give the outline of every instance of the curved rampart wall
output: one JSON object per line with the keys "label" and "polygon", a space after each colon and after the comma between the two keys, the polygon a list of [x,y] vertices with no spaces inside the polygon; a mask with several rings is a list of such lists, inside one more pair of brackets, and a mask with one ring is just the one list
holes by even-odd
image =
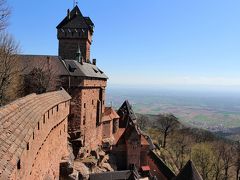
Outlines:
{"label": "curved rampart wall", "polygon": [[71,98],[66,91],[62,90],[60,91],[52,92],[39,95],[33,94],[18,100],[0,109],[0,140],[1,144],[0,149],[0,179],[58,179],[59,175],[59,167],[62,158],[67,155],[67,124],[70,106],[70,100]]}

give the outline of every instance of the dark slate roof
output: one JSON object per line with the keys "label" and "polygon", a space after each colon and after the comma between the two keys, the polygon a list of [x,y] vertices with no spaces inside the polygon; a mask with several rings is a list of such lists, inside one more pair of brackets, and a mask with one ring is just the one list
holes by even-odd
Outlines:
{"label": "dark slate roof", "polygon": [[78,6],[75,6],[70,13],[70,17],[69,19],[68,15],[65,17],[57,27],[57,29],[64,28],[70,28],[83,29],[89,29],[92,33],[94,25],[90,18],[88,17],[84,17],[81,12]]}
{"label": "dark slate roof", "polygon": [[109,78],[104,74],[104,72],[100,70],[97,66],[90,63],[83,62],[81,65],[78,61],[74,60],[63,60],[58,56],[37,55],[19,55],[19,60],[20,64],[24,69],[24,74],[28,74],[34,67],[39,67],[45,69],[50,67],[55,76],[69,76],[88,77],[95,78],[105,79]]}
{"label": "dark slate roof", "polygon": [[133,174],[133,172],[129,170],[124,170],[126,171],[122,171],[106,172],[102,173],[90,174],[90,178],[88,179],[93,180],[121,180],[125,179],[126,180],[130,180],[134,179]]}
{"label": "dark slate roof", "polygon": [[132,108],[132,107],[128,101],[129,100],[126,100],[119,109],[118,112],[119,115],[123,114],[127,116],[129,119],[127,120],[131,120],[129,121],[135,124],[137,119],[137,117],[134,112]]}
{"label": "dark slate roof", "polygon": [[[168,167],[161,159],[157,154],[152,151],[150,151],[148,155],[155,163],[156,164],[158,168],[165,177],[170,180],[171,178],[172,180],[175,176],[175,175]],[[185,180],[184,178],[180,180]]]}
{"label": "dark slate roof", "polygon": [[104,74],[104,72],[100,70],[97,66],[90,63],[83,62],[82,64],[75,60],[64,60],[65,65],[68,69],[69,72],[71,76],[86,77],[91,77],[105,79],[109,78]]}
{"label": "dark slate roof", "polygon": [[198,172],[196,168],[191,160],[190,159],[180,172],[175,179],[176,180],[202,180],[202,178]]}
{"label": "dark slate roof", "polygon": [[38,67],[42,69],[51,68],[52,72],[53,70],[54,75],[69,75],[68,71],[64,65],[62,60],[57,56],[39,55],[18,55],[20,65],[24,70],[23,74],[28,74],[34,67]]}
{"label": "dark slate roof", "polygon": [[153,143],[152,138],[151,140],[150,136],[147,135],[142,133],[142,134],[148,142],[149,144],[149,149],[151,150],[155,149],[155,145]]}

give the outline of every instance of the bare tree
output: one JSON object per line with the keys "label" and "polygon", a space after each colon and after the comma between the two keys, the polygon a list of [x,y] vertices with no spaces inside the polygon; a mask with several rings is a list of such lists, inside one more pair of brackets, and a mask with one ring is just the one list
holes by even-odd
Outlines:
{"label": "bare tree", "polygon": [[239,180],[240,178],[240,142],[237,142],[235,146],[234,153],[235,151],[235,160],[234,164],[236,173],[236,180]]}
{"label": "bare tree", "polygon": [[192,160],[193,160],[201,175],[203,179],[204,180],[212,179],[211,176],[212,171],[214,162],[213,161],[214,154],[212,148],[209,144],[205,143],[199,143],[201,144],[196,144],[192,149]]}
{"label": "bare tree", "polygon": [[191,140],[186,134],[179,132],[178,132],[171,136],[171,148],[173,152],[174,156],[173,160],[176,166],[179,170],[183,168],[183,167],[190,158],[191,148]]}
{"label": "bare tree", "polygon": [[143,115],[138,115],[137,122],[137,123],[139,126],[141,130],[146,130],[146,127],[149,122],[149,120],[147,116]]}
{"label": "bare tree", "polygon": [[177,119],[173,114],[159,114],[157,120],[157,122],[156,122],[159,129],[163,135],[163,142],[162,147],[164,148],[166,147],[167,139],[168,135],[174,131],[174,130],[178,128],[180,124]]}
{"label": "bare tree", "polygon": [[10,14],[10,10],[7,4],[6,0],[0,0],[0,31],[4,30],[7,26],[8,25],[8,21]]}
{"label": "bare tree", "polygon": [[35,93],[39,94],[44,93],[51,90],[55,90],[56,87],[59,82],[59,80],[54,69],[51,65],[50,60],[51,62],[50,57],[47,57],[47,59],[38,64],[34,64],[34,66],[32,70],[27,74],[24,75],[23,79],[23,89],[24,95],[29,95],[27,94]]}
{"label": "bare tree", "polygon": [[20,70],[18,66],[17,55],[16,55],[19,49],[19,48],[18,44],[16,44],[13,38],[9,34],[5,33],[1,33],[0,36],[0,105],[2,105],[8,102],[9,100],[14,99],[14,96],[17,96],[17,92],[12,92],[13,90],[17,91],[17,87],[15,86],[19,83],[17,83],[17,78],[19,78],[19,74],[21,70]]}
{"label": "bare tree", "polygon": [[233,146],[230,144],[228,144],[223,142],[221,143],[220,144],[218,149],[222,155],[221,157],[223,162],[224,178],[224,180],[226,180],[230,178],[229,171],[230,168],[234,165],[233,160]]}

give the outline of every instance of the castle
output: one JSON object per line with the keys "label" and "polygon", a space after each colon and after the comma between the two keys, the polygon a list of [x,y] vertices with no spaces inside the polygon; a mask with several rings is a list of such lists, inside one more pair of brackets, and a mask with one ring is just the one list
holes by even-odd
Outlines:
{"label": "castle", "polygon": [[[178,177],[164,164],[154,151],[155,147],[150,137],[143,133],[139,128],[137,124],[137,117],[128,101],[124,102],[117,112],[111,107],[106,107],[106,96],[105,94],[108,78],[102,70],[97,67],[96,59],[90,60],[90,51],[94,29],[94,24],[89,17],[84,17],[76,5],[72,10],[68,10],[66,16],[57,27],[57,36],[59,43],[58,56],[26,55],[19,55],[19,61],[23,64],[28,64],[28,69],[23,73],[28,73],[33,67],[37,67],[39,63],[47,62],[55,69],[56,76],[60,78],[60,83],[54,84],[52,88],[53,92],[46,93],[38,95],[34,94],[27,96],[12,103],[0,109],[0,142],[2,142],[0,149],[0,179],[59,179],[61,174],[60,170],[61,165],[66,163],[69,155],[68,140],[68,133],[70,136],[69,140],[73,149],[73,153],[76,159],[80,159],[94,151],[102,149],[116,157],[116,163],[117,167],[115,171],[123,174],[124,179],[140,179],[139,170],[148,172],[147,177],[162,179],[181,179],[184,177],[191,179],[202,179],[190,161],[181,172]],[[100,175],[97,174],[90,176],[90,179],[100,179]],[[104,179],[107,179],[114,174],[103,174]],[[127,176],[126,170],[130,170]],[[57,91],[61,86],[63,89]]]}

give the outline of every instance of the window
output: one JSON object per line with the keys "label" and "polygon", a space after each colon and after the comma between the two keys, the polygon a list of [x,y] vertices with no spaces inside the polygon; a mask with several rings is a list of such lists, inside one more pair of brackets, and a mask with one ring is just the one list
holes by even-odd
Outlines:
{"label": "window", "polygon": [[33,133],[33,141],[34,139],[34,131]]}
{"label": "window", "polygon": [[27,150],[29,150],[29,143],[27,143]]}
{"label": "window", "polygon": [[48,110],[48,120],[50,116],[49,111]]}
{"label": "window", "polygon": [[96,126],[99,126],[100,125],[101,111],[101,101],[98,100],[97,103],[96,117]]}
{"label": "window", "polygon": [[59,109],[59,108],[58,104],[56,107],[57,107],[57,113]]}
{"label": "window", "polygon": [[45,113],[43,116],[43,124],[45,124]]}
{"label": "window", "polygon": [[86,108],[86,103],[84,103],[84,108]]}
{"label": "window", "polygon": [[85,125],[86,121],[86,116],[83,116],[83,125]]}
{"label": "window", "polygon": [[61,129],[60,131],[60,136],[61,134]]}
{"label": "window", "polygon": [[21,167],[21,163],[20,158],[17,163],[17,169],[20,169]]}
{"label": "window", "polygon": [[94,100],[92,100],[92,105],[94,105]]}
{"label": "window", "polygon": [[40,130],[40,123],[38,121],[38,130]]}

